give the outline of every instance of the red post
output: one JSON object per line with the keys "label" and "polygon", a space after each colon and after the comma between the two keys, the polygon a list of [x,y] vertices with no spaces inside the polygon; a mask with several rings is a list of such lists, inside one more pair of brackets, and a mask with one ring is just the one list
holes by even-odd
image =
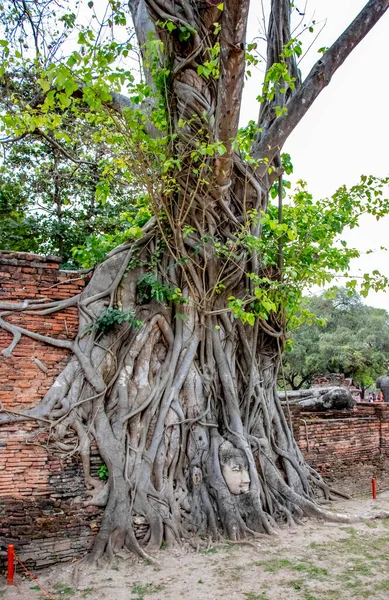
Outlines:
{"label": "red post", "polygon": [[376,479],[374,478],[372,478],[372,498],[375,499],[377,498],[377,494]]}
{"label": "red post", "polygon": [[7,556],[8,560],[7,567],[7,581],[8,585],[14,585],[14,558],[15,554],[14,549],[14,545],[9,545],[8,548]]}

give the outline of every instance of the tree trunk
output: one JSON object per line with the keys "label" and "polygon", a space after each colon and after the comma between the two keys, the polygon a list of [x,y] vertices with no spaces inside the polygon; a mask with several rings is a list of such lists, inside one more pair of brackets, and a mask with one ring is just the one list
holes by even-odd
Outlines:
{"label": "tree trunk", "polygon": [[[305,462],[294,440],[280,404],[275,385],[280,358],[278,334],[265,331],[260,325],[246,326],[226,312],[209,315],[195,308],[200,298],[193,299],[184,283],[183,295],[187,303],[165,306],[150,299],[151,290],[142,288],[143,304],[137,301],[137,284],[143,271],[139,267],[127,270],[134,248],[119,251],[97,268],[80,302],[80,332],[84,332],[91,316],[100,315],[110,302],[125,312],[135,311],[142,324],[135,328],[128,324],[117,325],[103,335],[95,331],[76,340],[80,353],[66,368],[72,372],[55,401],[55,411],[50,393],[40,407],[39,417],[51,417],[56,423],[51,434],[54,441],[64,444],[69,428],[77,432],[87,485],[92,489],[90,503],[105,506],[104,518],[91,556],[96,559],[113,553],[124,546],[144,557],[159,548],[164,539],[169,543],[186,539],[197,544],[197,538],[227,536],[232,540],[274,531],[278,522],[297,523],[303,514],[322,514],[313,502],[315,484],[329,497],[329,488]],[[89,451],[91,438],[95,440],[100,454],[109,471],[109,478],[104,487],[90,476]],[[138,242],[139,262],[150,262],[156,243],[153,231]],[[144,517],[150,528],[139,545],[131,522],[135,515]],[[169,254],[161,262],[169,262]]]}

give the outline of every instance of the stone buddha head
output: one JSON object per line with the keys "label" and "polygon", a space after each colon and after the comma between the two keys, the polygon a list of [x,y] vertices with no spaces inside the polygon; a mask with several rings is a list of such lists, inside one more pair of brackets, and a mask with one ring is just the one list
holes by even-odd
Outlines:
{"label": "stone buddha head", "polygon": [[237,448],[230,442],[226,440],[219,446],[219,457],[223,476],[230,492],[235,495],[246,493],[249,491],[250,484],[250,480],[247,457],[243,451]]}

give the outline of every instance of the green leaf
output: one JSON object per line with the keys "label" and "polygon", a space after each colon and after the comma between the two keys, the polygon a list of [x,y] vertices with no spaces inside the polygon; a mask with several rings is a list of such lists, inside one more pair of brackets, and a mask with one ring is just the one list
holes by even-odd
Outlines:
{"label": "green leaf", "polygon": [[170,33],[171,32],[173,31],[178,28],[176,26],[173,22],[169,21],[166,23],[166,27]]}
{"label": "green leaf", "polygon": [[301,56],[302,54],[302,49],[300,45],[296,45],[294,49],[295,53],[297,56]]}
{"label": "green leaf", "polygon": [[49,90],[51,86],[49,81],[44,79],[39,78],[37,81],[38,83],[41,87],[44,92],[50,91]]}

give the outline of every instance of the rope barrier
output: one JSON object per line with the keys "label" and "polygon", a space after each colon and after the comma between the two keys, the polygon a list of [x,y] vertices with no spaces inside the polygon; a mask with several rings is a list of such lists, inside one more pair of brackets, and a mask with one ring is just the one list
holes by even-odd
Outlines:
{"label": "rope barrier", "polygon": [[[14,559],[21,565],[28,577],[29,577],[35,582],[45,595],[45,599],[46,598],[50,600],[55,600],[55,599],[39,582],[37,578],[23,563],[15,553],[13,553]],[[11,568],[9,562],[9,569]],[[16,569],[12,571],[14,572]],[[13,584],[13,579],[12,582]]]}

